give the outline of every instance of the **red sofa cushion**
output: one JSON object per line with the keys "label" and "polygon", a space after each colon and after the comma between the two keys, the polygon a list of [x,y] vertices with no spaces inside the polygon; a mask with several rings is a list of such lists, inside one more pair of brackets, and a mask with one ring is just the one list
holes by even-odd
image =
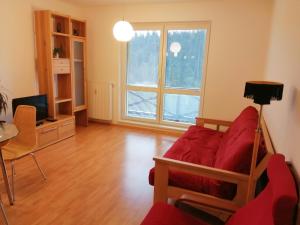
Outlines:
{"label": "red sofa cushion", "polygon": [[[257,110],[253,107],[249,106],[243,110],[239,116],[235,119],[230,127],[224,134],[217,153],[215,162],[214,167],[222,169],[241,173],[248,174],[250,173],[251,162],[255,135],[255,131],[257,127],[258,118],[258,114]],[[215,196],[224,197],[228,199],[232,199],[236,192],[236,185],[231,183],[216,181],[218,185],[213,186],[217,188],[211,191]],[[260,162],[263,157],[266,153],[266,150],[263,146],[263,140],[261,139],[262,143],[258,152],[257,162]]]}
{"label": "red sofa cushion", "polygon": [[[219,132],[211,129],[198,126],[191,126],[172,146],[164,155],[164,157],[192,163],[210,166],[214,166],[216,152],[218,148],[224,132]],[[207,193],[209,193],[211,188],[215,183],[214,181],[209,179],[194,175],[190,175],[183,172],[175,171],[169,171],[169,185],[185,188],[196,191]],[[151,168],[149,175],[149,182],[152,186],[154,183],[154,168]]]}
{"label": "red sofa cushion", "polygon": [[172,206],[165,203],[156,203],[151,209],[147,215],[142,222],[141,225],[207,225],[207,224],[191,216]]}
{"label": "red sofa cushion", "polygon": [[216,131],[211,129],[198,126],[190,126],[189,128],[175,143],[164,155],[164,157],[170,158],[193,163],[198,164],[209,166],[213,166],[215,162],[215,156],[221,140],[223,136],[223,132]]}
{"label": "red sofa cushion", "polygon": [[255,131],[257,127],[258,115],[257,110],[253,107],[249,106],[241,112],[241,114],[237,117],[229,128],[224,134],[217,153],[215,162],[214,167],[248,174],[250,170],[251,159],[252,155],[253,144],[255,135]]}

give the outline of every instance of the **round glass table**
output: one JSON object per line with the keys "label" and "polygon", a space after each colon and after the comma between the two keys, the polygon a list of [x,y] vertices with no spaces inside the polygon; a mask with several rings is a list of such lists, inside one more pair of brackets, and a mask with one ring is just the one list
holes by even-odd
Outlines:
{"label": "round glass table", "polygon": [[13,205],[13,199],[12,197],[10,185],[8,181],[7,170],[6,172],[5,164],[3,158],[1,147],[5,145],[9,140],[10,139],[14,137],[18,134],[18,131],[15,125],[10,123],[2,123],[4,124],[0,124],[0,164],[2,171],[4,182],[6,190],[10,204]]}

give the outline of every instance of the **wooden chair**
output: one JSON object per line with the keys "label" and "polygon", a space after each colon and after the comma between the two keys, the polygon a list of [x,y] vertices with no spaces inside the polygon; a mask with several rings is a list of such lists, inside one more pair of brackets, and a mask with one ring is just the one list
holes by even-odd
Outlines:
{"label": "wooden chair", "polygon": [[11,176],[12,190],[13,200],[15,199],[14,190],[14,180],[15,172],[14,161],[24,157],[28,155],[31,155],[39,170],[44,179],[46,180],[46,177],[39,165],[34,154],[34,151],[37,144],[36,131],[35,132],[36,122],[36,108],[32,106],[23,105],[19,105],[16,110],[14,118],[14,122],[19,132],[17,136],[9,141],[6,145],[2,147],[2,151],[4,160],[10,162],[11,166],[12,175]]}
{"label": "wooden chair", "polygon": [[[258,196],[243,207],[237,210],[237,211],[226,223],[226,225],[292,225],[295,219],[296,207],[298,199],[295,182],[285,162],[283,155],[277,154],[272,156],[268,164],[267,170],[269,181],[266,187]],[[199,218],[192,216],[173,206],[163,202],[157,202],[151,209],[141,224],[142,225],[206,225],[210,224]],[[201,205],[202,201],[198,201],[197,197],[188,194],[181,197],[183,201],[197,203]]]}

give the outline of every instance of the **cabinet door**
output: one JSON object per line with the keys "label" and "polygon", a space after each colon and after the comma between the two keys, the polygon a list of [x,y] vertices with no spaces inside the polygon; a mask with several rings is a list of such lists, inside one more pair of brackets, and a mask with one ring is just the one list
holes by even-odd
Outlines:
{"label": "cabinet door", "polygon": [[75,133],[75,123],[74,118],[73,118],[66,120],[63,122],[59,124],[59,129],[58,127],[59,135],[59,139],[64,139],[68,137],[73,136]]}
{"label": "cabinet door", "polygon": [[74,39],[72,43],[73,49],[73,64],[74,84],[74,92],[75,102],[74,100],[75,111],[86,108],[87,104],[86,85],[85,62],[85,42],[81,40]]}

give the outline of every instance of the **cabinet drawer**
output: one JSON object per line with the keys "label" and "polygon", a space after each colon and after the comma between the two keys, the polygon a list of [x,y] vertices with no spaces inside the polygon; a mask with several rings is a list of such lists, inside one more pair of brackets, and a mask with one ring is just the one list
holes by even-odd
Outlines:
{"label": "cabinet drawer", "polygon": [[53,59],[53,73],[55,74],[59,74],[70,73],[70,60],[68,59]]}
{"label": "cabinet drawer", "polygon": [[40,147],[43,146],[44,146],[57,141],[59,137],[58,134],[58,127],[56,126],[50,126],[42,129],[38,132],[38,142]]}
{"label": "cabinet drawer", "polygon": [[70,73],[70,66],[68,65],[66,66],[53,66],[53,73],[56,74],[63,74]]}
{"label": "cabinet drawer", "polygon": [[70,60],[66,58],[56,58],[58,59],[53,59],[53,66],[69,66],[70,64]]}
{"label": "cabinet drawer", "polygon": [[59,125],[59,139],[63,139],[64,138],[69,137],[75,134],[75,123],[74,119],[70,119],[65,121]]}

